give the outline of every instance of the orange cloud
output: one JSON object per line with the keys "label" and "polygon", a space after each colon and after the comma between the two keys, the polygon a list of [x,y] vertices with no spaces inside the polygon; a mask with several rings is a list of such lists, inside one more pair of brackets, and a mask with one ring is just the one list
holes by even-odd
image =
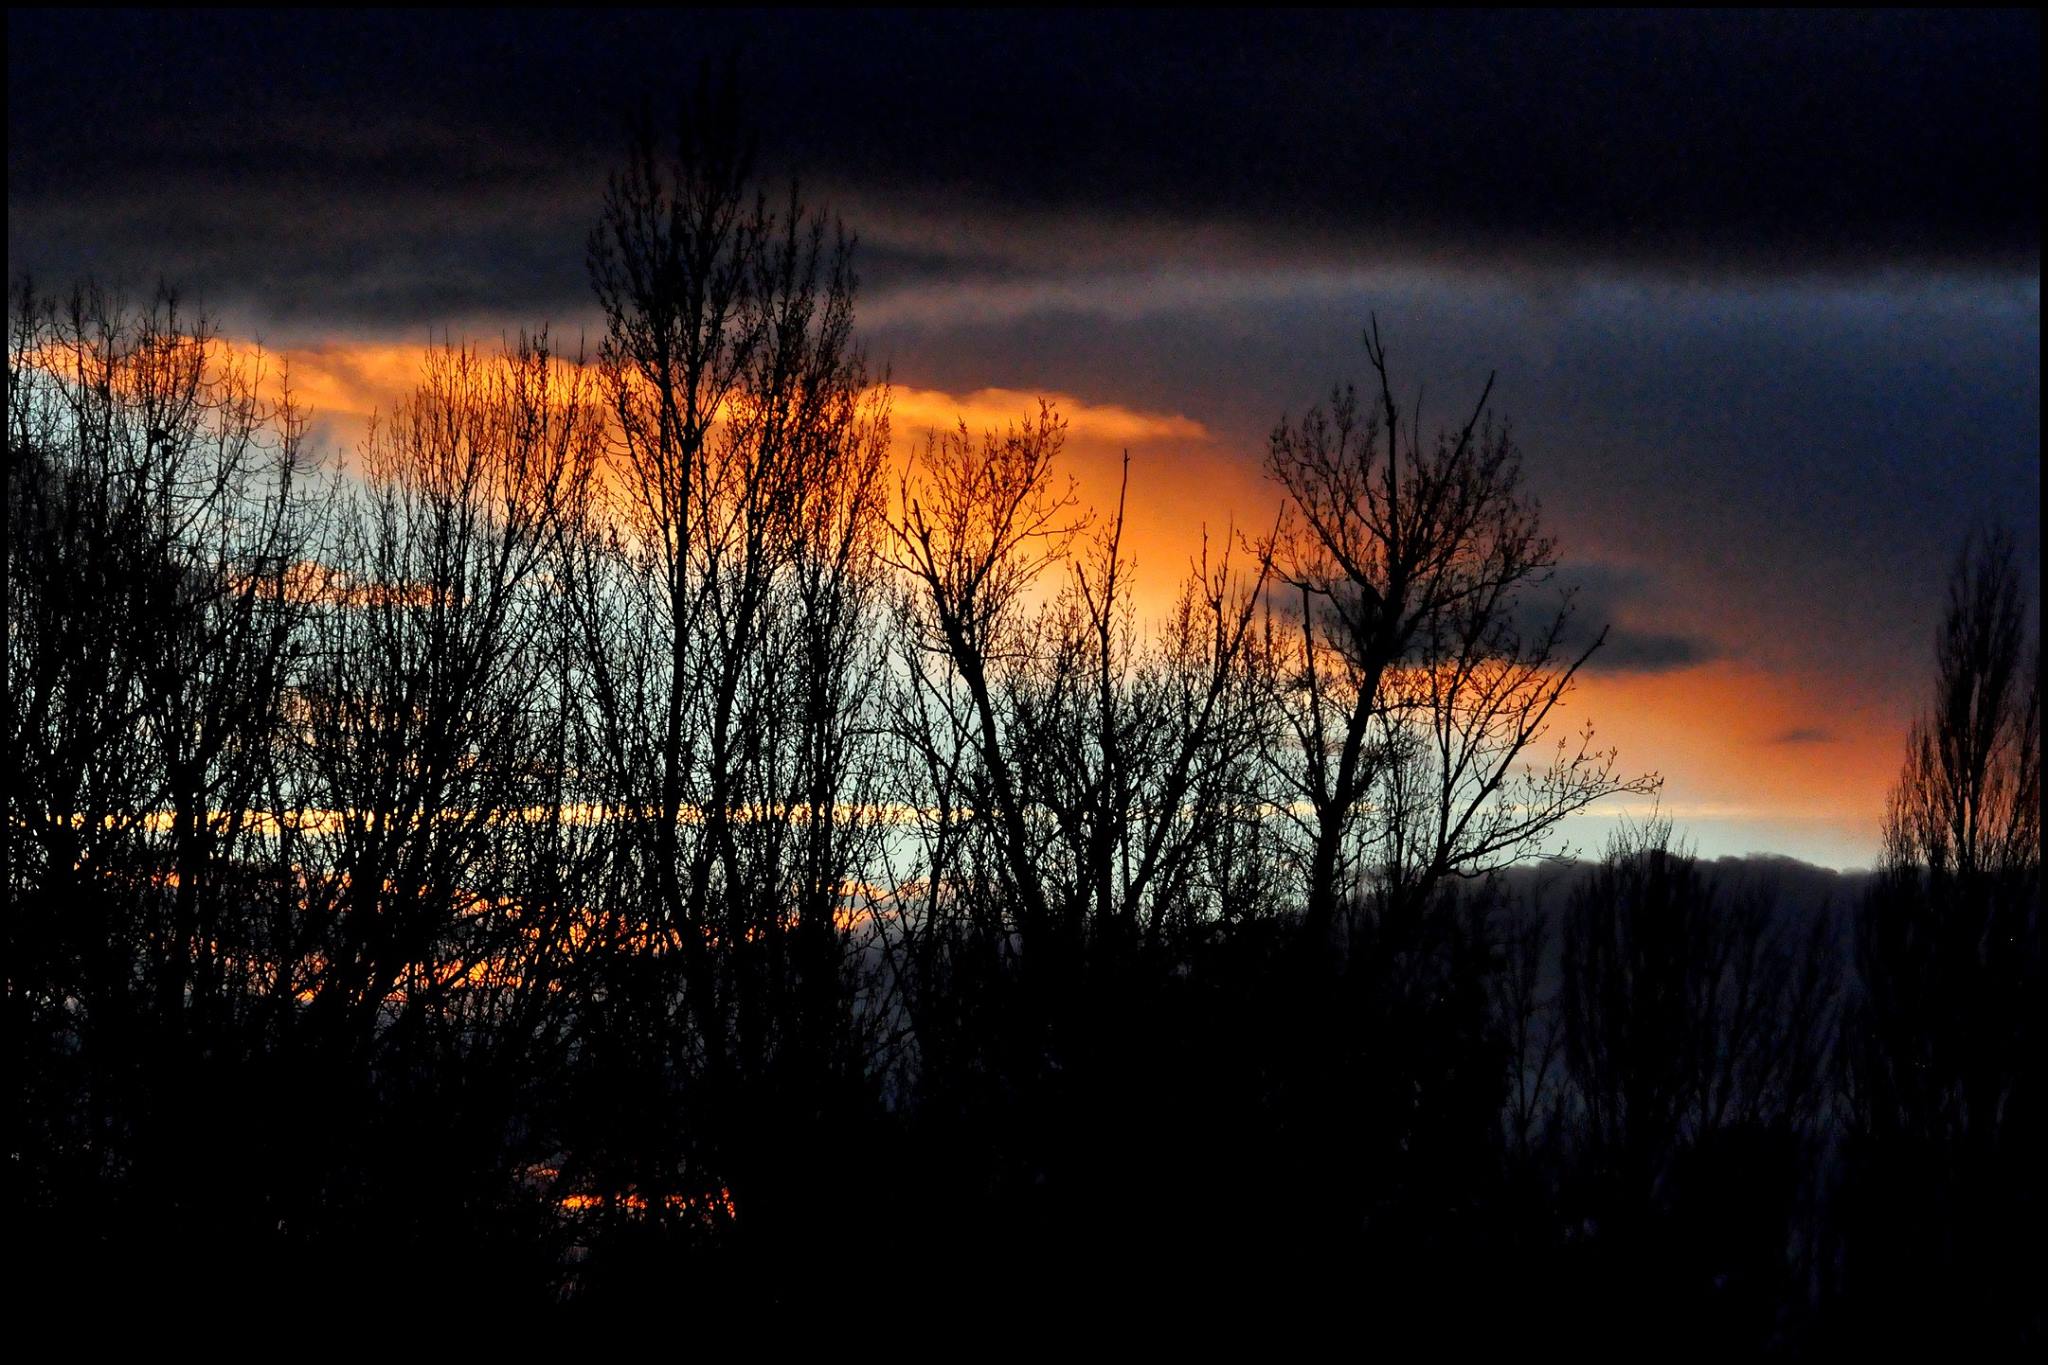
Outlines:
{"label": "orange cloud", "polygon": [[413,391],[430,348],[422,344],[387,344],[335,343],[311,348],[286,349],[280,356],[295,398],[315,416],[364,418],[389,409]]}
{"label": "orange cloud", "polygon": [[899,387],[891,390],[892,423],[908,434],[919,435],[932,428],[949,429],[963,420],[972,432],[1002,428],[1034,413],[1041,398],[1053,405],[1067,421],[1070,443],[1089,445],[1102,443],[1138,446],[1166,442],[1209,442],[1211,433],[1198,421],[1179,415],[1148,413],[1112,403],[1092,403],[1067,395],[988,387],[958,396],[937,390]]}

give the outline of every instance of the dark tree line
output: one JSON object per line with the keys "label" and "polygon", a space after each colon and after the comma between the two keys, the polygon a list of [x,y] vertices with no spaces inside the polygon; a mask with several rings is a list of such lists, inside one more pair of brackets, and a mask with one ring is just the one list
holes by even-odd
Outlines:
{"label": "dark tree line", "polygon": [[798,196],[760,193],[730,98],[700,91],[666,142],[643,123],[588,244],[608,333],[595,356],[561,357],[542,333],[490,354],[446,346],[349,459],[322,468],[288,388],[164,294],[137,310],[93,289],[13,294],[8,369],[8,1018],[23,1083],[10,1113],[15,1240],[45,1291],[124,1285],[234,1304],[403,1301],[506,1313],[541,1302],[748,1322],[762,1309],[900,1326],[989,1311],[1350,1322],[1363,1339],[1525,1338],[1532,1316],[1568,1310],[1588,1341],[1799,1352],[1867,1331],[2039,1333],[2038,1290],[2002,1240],[2039,1226],[2039,657],[2010,543],[1986,540],[1959,564],[1940,644],[1936,706],[1915,731],[1869,899],[1819,918],[1717,877],[1653,822],[1545,896],[1506,872],[1576,810],[1653,787],[1583,735],[1553,743],[1551,719],[1583,664],[1511,433],[1479,401],[1458,427],[1426,438],[1401,402],[1376,328],[1365,337],[1372,381],[1275,428],[1267,462],[1285,508],[1269,535],[1211,542],[1161,622],[1140,617],[1119,506],[1091,514],[1059,468],[1065,424],[1048,408],[998,432],[932,432],[907,467],[891,461],[888,390],[855,341],[852,241]]}

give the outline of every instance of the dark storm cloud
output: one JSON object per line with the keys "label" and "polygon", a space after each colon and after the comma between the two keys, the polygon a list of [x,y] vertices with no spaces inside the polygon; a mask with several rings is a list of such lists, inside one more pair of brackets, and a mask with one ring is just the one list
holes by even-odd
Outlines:
{"label": "dark storm cloud", "polygon": [[514,315],[524,322],[566,318],[590,306],[580,249],[599,190],[596,181],[582,194],[563,193],[536,177],[528,189],[466,192],[425,187],[382,187],[346,192],[332,185],[215,187],[184,177],[168,177],[150,190],[96,199],[55,198],[15,205],[10,215],[10,254],[16,265],[47,276],[90,274],[137,289],[166,278],[214,305],[229,305],[243,324],[259,322],[308,340],[330,338],[338,330],[455,326]]}
{"label": "dark storm cloud", "polygon": [[[917,240],[932,214],[1095,216],[1117,237],[1133,222],[1236,224],[1258,252],[1346,258],[1480,251],[1532,263],[1622,264],[1683,271],[1865,268],[1903,263],[2032,268],[2038,258],[2039,24],[2035,15],[1535,15],[495,14],[13,14],[9,18],[10,256],[42,270],[164,266],[142,258],[161,204],[199,190],[215,211],[189,269],[211,278],[235,260],[301,288],[325,278],[352,312],[413,314],[488,306],[494,278],[523,304],[580,297],[580,247],[625,102],[689,83],[702,59],[733,55],[764,132],[766,159],[903,220],[873,264],[887,272],[1014,273],[1015,241],[966,252]],[[460,197],[524,206],[470,226],[440,207]],[[359,236],[332,222],[341,197],[379,207]],[[95,212],[108,231],[80,238],[74,218]]]}
{"label": "dark storm cloud", "polygon": [[[1726,651],[1709,637],[1659,629],[1649,623],[1655,620],[1663,593],[1653,577],[1645,571],[1606,564],[1579,562],[1560,565],[1549,585],[1560,594],[1569,593],[1570,614],[1559,642],[1561,655],[1576,658],[1600,639],[1602,643],[1585,659],[1584,670],[1599,673],[1661,672],[1685,668],[1721,657]],[[1522,602],[1518,624],[1525,638],[1538,637],[1555,618],[1559,595],[1530,594]]]}

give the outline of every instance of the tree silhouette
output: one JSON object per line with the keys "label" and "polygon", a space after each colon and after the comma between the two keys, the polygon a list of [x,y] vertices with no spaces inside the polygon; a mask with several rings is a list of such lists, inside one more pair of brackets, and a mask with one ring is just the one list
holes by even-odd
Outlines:
{"label": "tree silhouette", "polygon": [[2004,1345],[2009,1331],[2041,1335],[2040,1311],[2014,1312],[2040,1268],[2040,1253],[2025,1250],[2025,1232],[2040,1216],[2040,1182],[2030,1155],[2042,1138],[2039,645],[2028,639],[2025,590],[2010,535],[1997,531],[1971,537],[1953,565],[1937,643],[1933,704],[1914,724],[1884,825],[1883,866],[1859,918],[1856,951],[1858,993],[1845,1036],[1844,1064],[1855,1161],[1845,1209],[1850,1301],[1873,1330],[1953,1332],[1955,1321]]}
{"label": "tree silhouette", "polygon": [[270,810],[288,747],[287,679],[299,661],[304,610],[294,590],[320,521],[305,463],[303,416],[257,354],[238,353],[165,289],[139,310],[90,285],[50,298],[23,280],[10,298],[8,402],[8,1007],[25,1079],[16,1196],[57,1266],[71,1249],[129,1245],[134,1235],[246,1244],[262,1218],[235,1156],[264,1127],[248,1070],[273,1041],[282,948],[275,921],[246,909],[288,895],[293,875]]}
{"label": "tree silhouette", "polygon": [[2026,876],[2038,866],[2040,849],[2039,641],[2029,657],[2025,591],[2011,534],[1996,529],[1974,538],[1961,552],[1949,579],[1947,608],[1937,640],[1935,696],[1931,711],[1915,721],[1899,783],[1893,790],[1885,828],[1884,858],[1893,867],[1917,867],[1963,883],[1979,877]]}
{"label": "tree silhouette", "polygon": [[1836,967],[1832,924],[1825,914],[1804,925],[1788,919],[1763,887],[1731,888],[1672,841],[1668,822],[1618,834],[1602,860],[1570,895],[1561,930],[1560,1022],[1576,1163],[1574,1201],[1591,1232],[1581,1250],[1601,1279],[1630,1285],[1632,1320],[1652,1321],[1693,1301],[1715,1304],[1714,1339],[1733,1347],[1767,1338],[1804,1265],[1792,1259],[1798,1191],[1817,1161],[1825,1063],[1835,1021]]}
{"label": "tree silhouette", "polygon": [[591,745],[604,777],[593,801],[621,833],[605,898],[620,976],[606,990],[645,1041],[622,1039],[615,1024],[591,1046],[636,1054],[620,1084],[644,1092],[651,1147],[599,1182],[656,1201],[738,1199],[759,1236],[847,1205],[830,1149],[854,1140],[827,1130],[861,1110],[873,1065],[863,1033],[883,1016],[875,1008],[856,1021],[861,957],[845,926],[864,917],[859,894],[878,833],[879,778],[872,740],[881,607],[882,460],[888,444],[887,386],[873,387],[852,334],[852,242],[791,192],[776,208],[756,189],[735,89],[705,77],[678,112],[672,150],[664,151],[643,115],[590,242],[591,279],[609,322],[599,366],[612,417],[607,488],[581,538],[574,591]]}
{"label": "tree silhouette", "polygon": [[1521,490],[1519,449],[1486,410],[1491,380],[1467,420],[1427,446],[1404,423],[1376,323],[1364,339],[1379,391],[1363,413],[1353,389],[1274,431],[1267,468],[1289,496],[1289,518],[1275,544],[1277,573],[1296,603],[1281,685],[1292,743],[1278,760],[1293,794],[1308,805],[1305,897],[1311,932],[1328,933],[1362,889],[1374,885],[1399,904],[1422,904],[1444,876],[1475,876],[1533,846],[1564,817],[1608,795],[1654,790],[1656,777],[1617,777],[1614,752],[1593,750],[1589,732],[1538,771],[1521,767],[1603,634],[1577,654],[1563,650],[1568,602],[1531,636],[1518,627],[1522,594],[1543,584],[1555,563],[1555,544],[1540,533],[1537,509]]}

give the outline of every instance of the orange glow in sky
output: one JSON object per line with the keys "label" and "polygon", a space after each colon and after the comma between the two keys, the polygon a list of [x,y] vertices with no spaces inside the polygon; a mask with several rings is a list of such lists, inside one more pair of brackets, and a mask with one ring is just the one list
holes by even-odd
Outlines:
{"label": "orange glow in sky", "polygon": [[[1840,680],[1780,672],[1735,657],[1659,671],[1585,671],[1557,715],[1561,730],[1592,720],[1600,746],[1618,745],[1622,772],[1658,771],[1666,780],[1658,808],[1711,854],[1752,851],[1785,852],[1836,867],[1870,863],[1887,787],[1895,775],[1904,740],[1891,709]],[[1213,553],[1233,536],[1268,532],[1282,499],[1260,471],[1260,451],[1231,447],[1187,415],[1005,384],[958,393],[901,384],[891,389],[892,437],[899,459],[908,459],[930,431],[965,423],[976,434],[1027,419],[1045,397],[1068,422],[1063,467],[1099,521],[1114,512],[1125,451],[1131,456],[1124,551],[1135,562],[1141,615],[1163,617],[1206,532]],[[288,374],[293,393],[314,418],[321,442],[347,464],[371,417],[410,395],[429,347],[425,344],[338,342],[274,353],[266,364],[273,376]],[[1648,802],[1616,803],[1571,824],[1566,833],[1581,852],[1598,844],[1605,822],[1649,813]]]}

